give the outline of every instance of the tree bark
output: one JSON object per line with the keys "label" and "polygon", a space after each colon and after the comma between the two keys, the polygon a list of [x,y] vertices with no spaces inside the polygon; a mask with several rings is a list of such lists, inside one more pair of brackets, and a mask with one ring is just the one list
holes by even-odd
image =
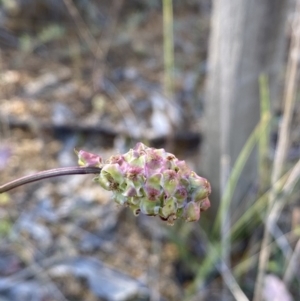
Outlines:
{"label": "tree bark", "polygon": [[[285,30],[288,0],[230,0],[226,1],[214,0],[208,62],[208,72],[204,113],[205,129],[205,137],[202,153],[202,173],[212,183],[212,211],[216,213],[221,195],[221,187],[223,180],[229,173],[246,141],[257,124],[260,117],[259,77],[262,73],[268,77],[272,106],[273,110],[280,101],[280,85],[284,69]],[[240,202],[247,194],[257,178],[257,161],[256,150],[251,155],[244,169],[234,194],[233,203]]]}

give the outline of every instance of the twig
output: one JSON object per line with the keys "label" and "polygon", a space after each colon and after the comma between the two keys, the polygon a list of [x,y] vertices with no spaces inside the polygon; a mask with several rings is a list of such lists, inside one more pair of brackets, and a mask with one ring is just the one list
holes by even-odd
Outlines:
{"label": "twig", "polygon": [[[242,277],[242,275],[249,271],[252,267],[256,264],[259,253],[255,253],[251,252],[253,253],[247,255],[243,260],[235,265],[232,272],[235,277],[238,278]],[[294,244],[295,244],[296,240],[296,238],[294,232],[295,231],[291,231],[283,234],[282,235],[277,237],[276,241],[273,241],[269,246],[271,249],[277,246],[282,244],[282,240],[283,241],[285,245],[286,241],[289,245]],[[298,247],[300,252],[300,240],[298,240],[298,241],[299,246],[296,246],[294,253],[295,252]],[[298,277],[298,282],[300,278],[296,275],[294,276]],[[295,268],[297,268],[297,265],[294,265]],[[254,244],[253,246],[250,246],[255,248]]]}
{"label": "twig", "polygon": [[109,14],[111,20],[110,25],[106,31],[105,35],[98,41],[98,45],[97,50],[95,55],[95,62],[93,65],[92,76],[93,86],[94,92],[96,92],[98,83],[95,82],[99,82],[99,78],[101,78],[104,76],[107,56],[110,50],[113,41],[115,37],[115,33],[117,26],[119,17],[123,4],[124,0],[113,0],[112,7]]}
{"label": "twig", "polygon": [[[34,270],[33,265],[36,263],[33,263],[22,270],[11,275],[7,277],[4,277],[0,279],[0,292],[2,292],[11,288],[15,286],[19,283],[24,282],[26,278],[28,278],[32,277],[36,275],[35,268]],[[68,256],[64,257],[61,255],[54,255],[54,256],[43,259],[39,266],[44,269],[49,268],[59,262],[62,262],[68,258],[70,257]]]}
{"label": "twig", "polygon": [[63,1],[74,21],[78,29],[79,33],[79,34],[87,44],[90,50],[96,58],[98,51],[99,53],[98,46],[98,45],[95,39],[91,33],[89,29],[80,15],[80,14],[77,9],[72,0],[63,0]]}
{"label": "twig", "polygon": [[292,256],[291,257],[285,272],[283,278],[283,280],[287,287],[290,283],[293,277],[296,273],[298,265],[300,254],[300,238],[297,243],[294,251]]}
{"label": "twig", "polygon": [[228,289],[236,300],[241,301],[249,301],[248,297],[245,294],[239,285],[232,272],[230,267],[228,267],[226,263],[223,260],[223,253],[218,250],[213,243],[209,241],[205,232],[200,229],[197,229],[196,232],[199,236],[199,239],[205,241],[205,242],[208,247],[208,251],[213,254],[216,258],[220,259],[220,265],[216,262],[215,265],[216,269],[222,274],[224,284]]}
{"label": "twig", "polygon": [[[298,72],[298,55],[300,51],[300,24],[299,20],[300,6],[300,1],[298,0],[296,7],[296,15],[294,20],[294,24],[292,24],[292,38],[286,74],[286,78],[284,96],[284,102],[285,104],[282,124],[280,128],[278,145],[276,151],[271,181],[272,187],[270,194],[269,201],[268,212],[270,213],[276,201],[278,193],[275,187],[274,183],[276,183],[282,172],[284,161],[285,161],[288,144],[289,131],[290,127],[295,99],[296,89],[296,83]],[[276,221],[273,214],[267,214],[266,221],[259,259],[259,263],[254,295],[254,301],[260,301],[262,296],[263,282],[271,251],[269,246],[271,238],[270,233],[270,229]]]}
{"label": "twig", "polygon": [[101,168],[95,167],[82,167],[77,166],[73,167],[68,167],[58,168],[47,170],[31,175],[25,176],[21,178],[12,181],[0,186],[0,193],[2,193],[23,185],[34,182],[49,178],[60,176],[70,175],[83,174],[99,174],[101,170]]}
{"label": "twig", "polygon": [[273,207],[272,208],[269,213],[270,219],[272,219],[275,223],[277,220],[280,213],[283,208],[285,201],[286,200],[288,195],[290,194],[300,178],[300,158],[293,168],[280,194],[279,196],[278,194],[277,200]]}

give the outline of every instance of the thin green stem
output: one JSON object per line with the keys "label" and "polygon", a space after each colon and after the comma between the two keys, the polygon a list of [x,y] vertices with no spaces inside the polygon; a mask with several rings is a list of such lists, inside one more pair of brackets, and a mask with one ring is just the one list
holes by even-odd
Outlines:
{"label": "thin green stem", "polygon": [[173,95],[173,89],[174,67],[174,49],[173,26],[173,0],[163,0],[163,21],[164,43],[164,79],[165,93],[167,97],[171,99]]}

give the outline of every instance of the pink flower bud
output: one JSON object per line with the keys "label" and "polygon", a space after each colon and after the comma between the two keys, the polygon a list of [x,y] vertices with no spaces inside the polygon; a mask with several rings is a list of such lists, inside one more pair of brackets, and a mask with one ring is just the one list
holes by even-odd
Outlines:
{"label": "pink flower bud", "polygon": [[209,208],[210,208],[211,205],[209,200],[210,199],[206,198],[200,202],[200,209],[201,211],[205,211]]}
{"label": "pink flower bud", "polygon": [[75,149],[75,151],[78,157],[78,164],[79,166],[90,167],[101,167],[102,165],[102,159],[100,156],[81,150],[78,153]]}

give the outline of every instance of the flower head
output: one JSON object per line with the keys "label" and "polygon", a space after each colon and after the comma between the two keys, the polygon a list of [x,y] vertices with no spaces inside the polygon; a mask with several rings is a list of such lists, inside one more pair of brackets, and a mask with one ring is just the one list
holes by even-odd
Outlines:
{"label": "flower head", "polygon": [[138,143],[135,147],[122,155],[112,156],[105,165],[103,164],[101,158],[95,155],[82,151],[78,152],[79,164],[102,164],[102,169],[98,178],[96,179],[103,188],[112,191],[114,196],[114,200],[119,204],[127,204],[136,216],[140,213],[153,216],[158,215],[161,219],[166,221],[172,225],[177,218],[182,218],[187,221],[197,221],[200,217],[200,212],[206,210],[211,206],[208,197],[212,191],[209,183],[206,179],[199,176],[186,165],[185,161],[178,160],[173,154],[167,152],[163,149],[157,149],[148,147],[142,143]]}

